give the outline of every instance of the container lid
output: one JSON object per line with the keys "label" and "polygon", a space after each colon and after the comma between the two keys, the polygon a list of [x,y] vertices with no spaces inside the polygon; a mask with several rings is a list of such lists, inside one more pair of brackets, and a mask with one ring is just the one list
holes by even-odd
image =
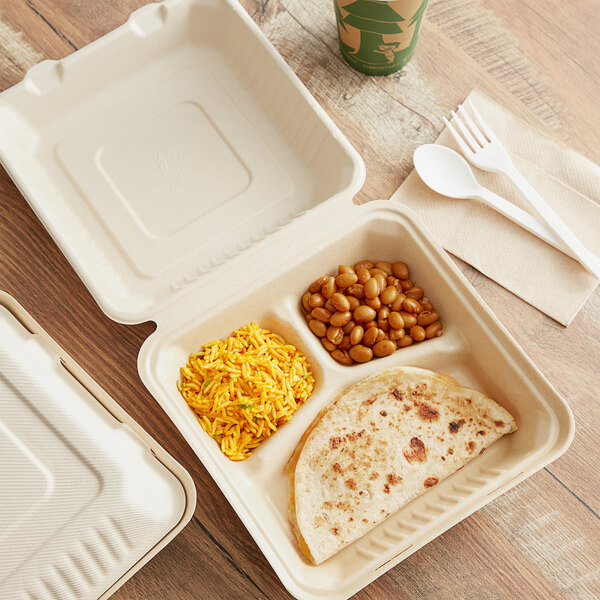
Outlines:
{"label": "container lid", "polygon": [[364,165],[360,157],[237,2],[226,0],[172,0],[140,8],[123,26],[60,61],[45,61],[33,67],[22,82],[0,95],[0,160],[107,315],[120,322],[133,323],[152,318],[167,304],[228,259],[298,218],[339,197],[349,201],[364,181]]}
{"label": "container lid", "polygon": [[189,476],[179,465],[175,471],[167,467],[126,423],[120,422],[70,373],[40,335],[32,335],[0,301],[0,528],[0,598],[94,599],[105,597],[146,561],[168,539],[183,527],[193,512],[195,492]]}

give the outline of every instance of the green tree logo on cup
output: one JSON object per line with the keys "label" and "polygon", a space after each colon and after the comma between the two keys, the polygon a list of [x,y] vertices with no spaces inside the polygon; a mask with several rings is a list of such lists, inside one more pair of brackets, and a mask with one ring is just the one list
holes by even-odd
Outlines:
{"label": "green tree logo on cup", "polygon": [[428,4],[428,0],[334,0],[341,50],[346,61],[357,70],[370,75],[384,75],[395,72],[405,66],[413,54],[418,38],[419,29]]}

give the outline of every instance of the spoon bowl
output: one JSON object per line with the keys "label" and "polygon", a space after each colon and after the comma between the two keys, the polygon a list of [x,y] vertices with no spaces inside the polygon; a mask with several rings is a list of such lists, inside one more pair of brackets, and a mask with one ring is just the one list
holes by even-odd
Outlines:
{"label": "spoon bowl", "polygon": [[435,144],[425,144],[416,149],[413,158],[415,168],[420,177],[426,185],[439,194],[452,198],[463,199],[479,196],[481,187],[477,182],[469,165],[458,153],[447,147]]}

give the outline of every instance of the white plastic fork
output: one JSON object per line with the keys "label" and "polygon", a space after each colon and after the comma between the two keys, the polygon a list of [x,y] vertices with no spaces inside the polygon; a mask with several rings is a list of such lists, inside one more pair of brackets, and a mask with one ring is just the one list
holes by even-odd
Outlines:
{"label": "white plastic fork", "polygon": [[[588,250],[584,246],[562,220],[521,174],[516,168],[505,148],[485,122],[469,98],[467,103],[472,112],[477,124],[461,104],[456,112],[451,110],[453,119],[451,123],[444,117],[444,122],[460,148],[464,156],[474,165],[483,170],[502,173],[508,176],[515,185],[528,200],[538,215],[563,243],[571,250],[570,254],[598,279],[600,279],[600,269],[598,265],[598,258]],[[452,124],[456,123],[458,130]]]}

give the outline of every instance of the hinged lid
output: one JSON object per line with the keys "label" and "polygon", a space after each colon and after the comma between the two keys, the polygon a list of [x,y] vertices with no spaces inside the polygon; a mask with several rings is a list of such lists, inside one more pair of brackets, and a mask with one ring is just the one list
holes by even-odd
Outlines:
{"label": "hinged lid", "polygon": [[114,320],[131,323],[153,318],[164,306],[174,301],[190,283],[197,281],[231,257],[298,218],[338,199],[348,202],[362,185],[365,169],[361,159],[241,7],[232,0],[173,0],[149,5],[132,14],[127,23],[83,49],[59,61],[45,61],[32,68],[21,83],[0,95],[0,160],[103,309]]}
{"label": "hinged lid", "polygon": [[[69,357],[57,355],[54,344],[8,295],[0,293],[0,527],[0,598],[58,598],[62,600],[106,598],[180,531],[191,517],[195,506],[195,489],[188,473],[146,434],[79,370]],[[27,320],[27,329],[16,317]]]}

